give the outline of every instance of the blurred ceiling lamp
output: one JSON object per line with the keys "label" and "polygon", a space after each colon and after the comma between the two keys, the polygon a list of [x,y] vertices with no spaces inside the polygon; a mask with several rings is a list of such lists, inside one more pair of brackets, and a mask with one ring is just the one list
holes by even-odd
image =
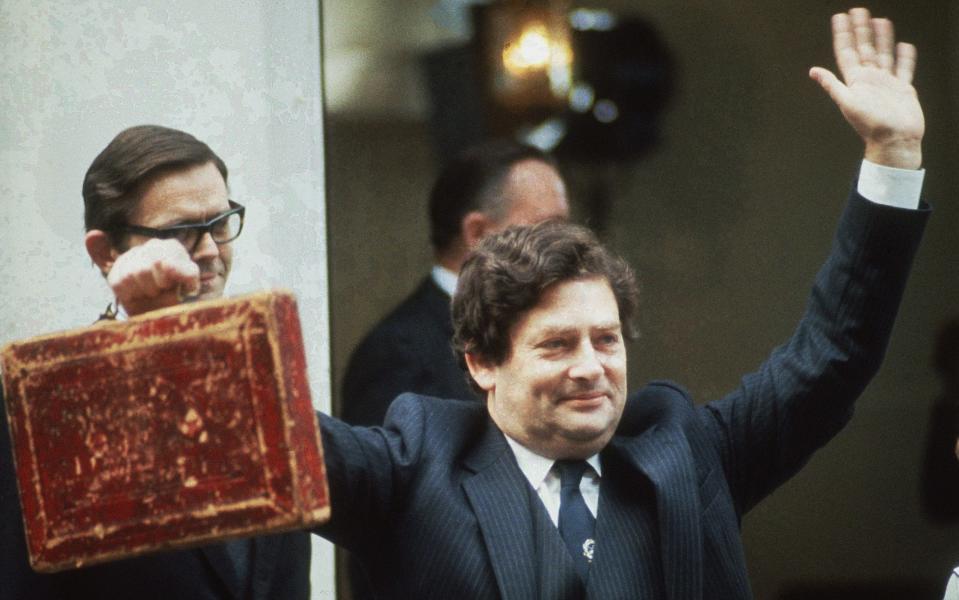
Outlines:
{"label": "blurred ceiling lamp", "polygon": [[505,0],[474,7],[474,22],[481,58],[481,69],[487,71],[485,79],[488,83],[488,98],[501,114],[493,121],[537,121],[563,110],[573,82],[573,56],[571,42],[571,30],[568,18],[569,0]]}

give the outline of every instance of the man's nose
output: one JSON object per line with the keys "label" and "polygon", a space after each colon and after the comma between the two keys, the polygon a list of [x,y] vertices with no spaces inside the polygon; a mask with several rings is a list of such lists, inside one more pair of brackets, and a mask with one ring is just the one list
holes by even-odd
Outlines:
{"label": "man's nose", "polygon": [[196,245],[191,257],[195,260],[214,257],[218,255],[219,251],[218,246],[213,239],[212,235],[209,231],[205,231],[201,236]]}
{"label": "man's nose", "polygon": [[597,352],[591,343],[586,342],[580,345],[577,353],[574,358],[574,362],[568,372],[570,377],[576,379],[584,379],[591,380],[600,377],[603,373],[603,365]]}

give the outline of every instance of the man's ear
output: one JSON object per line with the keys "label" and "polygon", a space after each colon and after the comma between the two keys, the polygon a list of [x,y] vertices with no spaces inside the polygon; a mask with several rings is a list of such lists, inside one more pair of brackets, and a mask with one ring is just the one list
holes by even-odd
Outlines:
{"label": "man's ear", "polygon": [[466,248],[471,249],[475,248],[478,243],[492,231],[495,224],[488,216],[481,212],[477,211],[471,211],[464,216],[461,222],[461,230],[462,238]]}
{"label": "man's ear", "polygon": [[85,238],[85,245],[89,256],[98,267],[104,276],[108,273],[119,253],[113,246],[107,233],[101,230],[94,229],[87,232]]}
{"label": "man's ear", "polygon": [[487,392],[492,391],[495,387],[495,367],[486,360],[473,353],[466,353],[464,357],[466,364],[473,379],[480,388]]}

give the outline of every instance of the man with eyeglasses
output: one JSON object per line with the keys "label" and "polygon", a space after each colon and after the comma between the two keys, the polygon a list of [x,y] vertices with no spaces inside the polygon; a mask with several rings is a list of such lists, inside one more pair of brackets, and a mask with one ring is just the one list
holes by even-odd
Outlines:
{"label": "man with eyeglasses", "polygon": [[[118,304],[104,316],[135,315],[191,300],[221,297],[233,262],[232,242],[243,231],[244,207],[229,198],[227,165],[204,143],[182,131],[150,125],[128,128],[116,136],[91,164],[83,183],[87,253],[105,276]],[[310,539],[307,532],[295,532],[227,542],[184,551],[161,553],[48,575],[35,574],[28,565],[22,519],[16,487],[5,412],[0,410],[0,593],[0,599],[163,598],[206,600],[229,598],[276,598],[303,599],[309,596]]]}
{"label": "man with eyeglasses", "polygon": [[[106,277],[119,305],[129,316],[176,304],[186,299],[207,299],[221,297],[232,264],[233,252],[230,244],[242,231],[244,208],[228,198],[226,165],[206,145],[196,141],[196,147],[186,138],[189,134],[154,126],[138,126],[121,132],[94,161],[87,173],[83,186],[87,252]],[[143,153],[157,146],[156,156]],[[175,143],[180,144],[175,148],[164,148]]]}

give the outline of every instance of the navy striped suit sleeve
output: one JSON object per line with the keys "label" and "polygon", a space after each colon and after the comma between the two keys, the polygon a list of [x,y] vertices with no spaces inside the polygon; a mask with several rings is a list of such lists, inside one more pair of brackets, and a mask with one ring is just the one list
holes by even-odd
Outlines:
{"label": "navy striped suit sleeve", "polygon": [[803,316],[788,342],[775,349],[758,370],[743,377],[739,389],[701,409],[699,414],[721,455],[724,469],[740,516],[806,464],[811,454],[835,435],[852,416],[853,404],[881,365],[916,250],[930,211],[925,205],[919,210],[905,210],[872,203],[853,192],[840,221],[829,257],[817,275]]}
{"label": "navy striped suit sleeve", "polygon": [[405,482],[411,477],[423,451],[423,433],[427,417],[420,402],[399,402],[407,393],[397,399],[389,413],[391,417],[398,416],[404,425],[402,433],[390,428],[350,426],[340,420],[318,413],[330,492],[331,522],[315,530],[318,534],[351,551],[362,552],[377,544],[377,534],[386,530],[391,511],[401,500]]}

